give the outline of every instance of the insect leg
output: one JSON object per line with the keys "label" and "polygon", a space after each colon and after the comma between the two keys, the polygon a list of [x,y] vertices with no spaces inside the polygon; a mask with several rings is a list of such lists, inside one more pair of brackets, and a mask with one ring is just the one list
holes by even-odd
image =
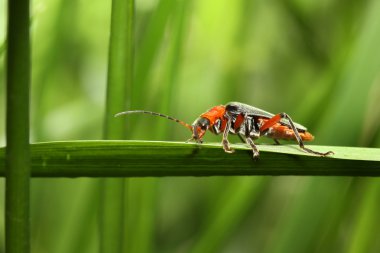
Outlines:
{"label": "insect leg", "polygon": [[247,136],[245,137],[245,141],[251,148],[253,153],[253,157],[254,159],[258,159],[259,155],[259,151],[253,141],[251,137]]}
{"label": "insect leg", "polygon": [[280,143],[277,139],[273,139],[276,145],[280,145]]}
{"label": "insect leg", "polygon": [[245,120],[244,124],[245,128],[245,141],[251,148],[253,153],[253,157],[255,160],[258,159],[259,155],[259,152],[251,136],[251,133],[254,129],[254,123],[253,119],[249,119],[246,114],[245,116]]}
{"label": "insect leg", "polygon": [[251,137],[243,137],[239,132],[238,136],[240,140],[244,143],[246,143],[252,148],[253,154],[253,158],[256,159],[258,158],[259,154],[259,152]]}
{"label": "insect leg", "polygon": [[281,113],[274,116],[270,119],[260,128],[260,132],[264,131],[271,127],[277,123],[283,118],[285,118],[288,120],[292,130],[293,130],[295,136],[300,148],[304,150],[305,152],[314,154],[322,156],[326,156],[331,154],[335,154],[331,151],[329,151],[325,153],[315,151],[305,147],[304,143],[303,143],[302,139],[299,134],[297,129],[294,124],[293,121],[288,114],[284,113]]}
{"label": "insect leg", "polygon": [[228,153],[233,153],[234,151],[230,146],[228,139],[227,139],[229,131],[231,127],[231,117],[227,114],[225,114],[226,119],[227,117],[227,122],[224,130],[223,135],[222,143],[224,151]]}

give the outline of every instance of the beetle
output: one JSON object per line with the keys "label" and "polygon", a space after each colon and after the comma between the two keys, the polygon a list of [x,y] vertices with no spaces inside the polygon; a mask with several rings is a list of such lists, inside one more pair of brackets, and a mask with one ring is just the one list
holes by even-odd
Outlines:
{"label": "beetle", "polygon": [[170,116],[150,111],[138,110],[128,111],[117,113],[115,117],[122,115],[137,113],[151,114],[151,115],[163,117],[176,122],[191,130],[192,136],[188,141],[193,140],[198,143],[203,143],[203,137],[208,130],[217,135],[222,133],[222,145],[225,152],[230,153],[235,152],[230,146],[228,139],[228,134],[233,134],[238,135],[240,139],[251,147],[254,159],[259,158],[259,150],[253,141],[263,136],[271,138],[279,145],[279,140],[296,140],[300,148],[305,152],[321,156],[325,156],[335,154],[331,151],[325,152],[318,152],[305,147],[304,141],[312,141],[315,137],[308,132],[306,127],[293,121],[289,115],[284,113],[273,114],[258,108],[239,102],[230,102],[225,105],[221,105],[215,106],[199,116],[191,125]]}

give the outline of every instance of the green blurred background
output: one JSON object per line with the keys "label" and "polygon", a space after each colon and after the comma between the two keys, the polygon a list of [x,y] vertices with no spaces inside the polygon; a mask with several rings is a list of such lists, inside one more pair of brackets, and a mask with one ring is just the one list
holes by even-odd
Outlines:
{"label": "green blurred background", "polygon": [[[380,0],[342,1],[284,0],[280,1],[240,0],[236,1],[218,0],[136,0],[135,81],[130,101],[126,101],[126,109],[143,109],[162,112],[191,123],[197,116],[213,106],[231,101],[240,101],[273,112],[287,112],[296,121],[307,126],[316,137],[314,144],[380,147]],[[380,216],[380,181],[372,178],[302,177],[236,177],[182,178],[173,177],[156,179],[132,179],[127,182],[129,189],[126,199],[127,219],[122,221],[126,228],[127,252],[380,252]],[[111,1],[34,0],[32,4],[32,38],[31,137],[33,142],[81,139],[101,139],[103,130],[110,27]],[[31,213],[32,229],[32,252],[97,252],[99,237],[98,224],[99,188],[98,179],[32,179]],[[134,123],[128,132],[131,139],[183,141],[190,137],[189,132],[177,124],[162,119],[145,116],[130,116]],[[4,74],[4,56],[6,16],[5,0],[0,0],[0,118],[5,119]],[[0,218],[0,253],[4,250],[4,221]],[[0,120],[0,146],[5,144],[5,122]],[[212,136],[209,132],[204,139],[209,142],[221,141],[220,136]],[[0,217],[4,217],[4,205],[0,205]],[[1,192],[5,183],[1,180]],[[2,192],[0,203],[4,203]]]}

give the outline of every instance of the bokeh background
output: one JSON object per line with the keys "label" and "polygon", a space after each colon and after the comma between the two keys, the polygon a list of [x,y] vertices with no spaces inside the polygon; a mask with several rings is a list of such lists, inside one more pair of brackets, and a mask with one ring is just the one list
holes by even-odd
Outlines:
{"label": "bokeh background", "polygon": [[[136,0],[135,84],[131,102],[126,100],[126,109],[144,109],[166,113],[190,123],[200,114],[215,105],[237,100],[275,113],[286,111],[296,121],[307,126],[316,137],[314,144],[352,146],[380,147],[380,0],[355,1],[269,0],[207,0]],[[128,252],[365,252],[380,252],[380,215],[380,181],[374,178],[326,177],[237,177],[134,179],[128,179],[127,213],[129,218],[124,222],[129,229],[124,239],[128,241]],[[32,142],[67,140],[101,139],[103,130],[110,27],[111,1],[34,0],[32,4],[31,29],[32,39],[31,134]],[[99,189],[98,179],[32,179],[31,213],[32,229],[32,252],[97,252],[99,237],[98,225]],[[128,134],[131,139],[181,141],[189,139],[189,132],[178,125],[163,119],[141,116],[131,116],[135,122]],[[0,119],[5,119],[4,74],[6,5],[4,0],[0,0]],[[4,251],[4,221],[0,218],[0,252]],[[0,120],[0,145],[5,145],[5,121]],[[220,137],[207,134],[204,141],[220,141]],[[4,205],[0,205],[0,217],[4,217]],[[0,193],[0,203],[4,203],[4,193]],[[4,191],[4,182],[2,178],[0,191]]]}

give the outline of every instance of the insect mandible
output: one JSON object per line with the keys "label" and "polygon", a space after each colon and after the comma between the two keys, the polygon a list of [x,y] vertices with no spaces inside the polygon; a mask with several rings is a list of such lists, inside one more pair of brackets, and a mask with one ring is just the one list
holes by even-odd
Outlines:
{"label": "insect mandible", "polygon": [[198,143],[203,143],[202,139],[206,132],[208,130],[217,135],[222,133],[222,143],[224,151],[231,154],[235,151],[230,146],[228,139],[228,134],[233,134],[238,135],[240,139],[251,147],[253,154],[253,158],[257,159],[259,155],[259,150],[253,141],[263,136],[271,138],[279,145],[279,140],[296,140],[300,148],[305,152],[321,156],[325,156],[335,154],[331,151],[325,152],[317,152],[304,146],[304,141],[312,141],[314,138],[312,134],[307,131],[307,128],[293,121],[287,113],[273,114],[258,108],[238,102],[231,102],[224,105],[219,105],[212,108],[198,117],[191,125],[170,116],[150,111],[140,110],[134,110],[117,113],[115,117],[122,115],[137,113],[143,113],[163,117],[176,122],[191,130],[192,136],[188,141],[193,140]]}

